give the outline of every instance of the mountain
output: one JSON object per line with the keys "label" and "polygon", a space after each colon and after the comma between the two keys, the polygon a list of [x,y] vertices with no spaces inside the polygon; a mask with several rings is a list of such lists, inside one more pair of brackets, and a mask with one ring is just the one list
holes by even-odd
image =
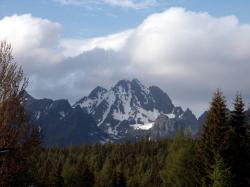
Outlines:
{"label": "mountain", "polygon": [[181,107],[174,105],[168,95],[158,87],[154,86],[146,87],[138,79],[133,79],[132,81],[128,80],[119,80],[112,88],[108,90],[99,86],[94,89],[88,96],[84,97],[75,103],[73,107],[80,107],[95,119],[98,127],[115,139],[138,136],[151,136],[155,138],[157,133],[161,133],[160,137],[164,137],[173,136],[171,135],[177,132],[172,132],[171,128],[166,128],[164,132],[156,132],[163,128],[158,128],[159,124],[157,122],[162,118],[158,116],[163,116],[167,119],[166,126],[172,126],[176,129],[180,128],[185,129],[189,128],[192,132],[192,134],[197,134],[199,126],[198,121],[189,109],[183,111]]}
{"label": "mountain", "polygon": [[79,107],[72,107],[67,100],[62,100],[40,99],[36,99],[29,95],[30,94],[25,93],[25,100],[24,105],[28,114],[31,123],[38,126],[42,129],[43,134],[44,138],[42,143],[47,146],[54,145],[58,145],[65,146],[74,145],[89,144],[108,141],[110,138],[97,127],[94,119],[90,115],[85,112]]}
{"label": "mountain", "polygon": [[179,106],[175,106],[168,95],[157,86],[146,87],[137,79],[130,80],[120,80],[114,86],[108,89],[99,86],[92,90],[89,95],[84,97],[72,105],[65,99],[58,100],[46,99],[36,99],[24,92],[25,100],[24,105],[28,114],[31,123],[40,127],[44,135],[43,144],[48,146],[57,144],[63,146],[98,143],[113,142],[119,142],[127,140],[132,141],[147,137],[151,139],[170,138],[174,136],[180,128],[183,131],[189,130],[192,135],[196,136],[201,127],[201,123],[204,122],[205,114],[198,121],[190,109],[184,110]]}

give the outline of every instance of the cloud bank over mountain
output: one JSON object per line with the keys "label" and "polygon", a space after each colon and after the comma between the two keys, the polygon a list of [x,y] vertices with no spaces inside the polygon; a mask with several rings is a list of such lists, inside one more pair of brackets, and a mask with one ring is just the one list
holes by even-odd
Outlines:
{"label": "cloud bank over mountain", "polygon": [[238,90],[245,94],[245,98],[249,98],[250,90],[249,84],[250,64],[250,24],[241,24],[235,16],[215,17],[206,13],[189,11],[179,7],[174,7],[163,12],[150,15],[137,27],[122,32],[96,38],[84,39],[62,38],[63,26],[52,21],[36,17],[29,14],[6,17],[0,20],[0,39],[5,39],[12,43],[16,61],[22,65],[25,71],[30,78],[30,90],[34,96],[41,97],[68,98],[74,101],[85,95],[98,84],[108,88],[119,79],[136,77],[145,83],[159,85],[172,97],[175,104],[189,107],[197,113],[205,109],[213,91],[218,87],[222,89],[229,98]]}

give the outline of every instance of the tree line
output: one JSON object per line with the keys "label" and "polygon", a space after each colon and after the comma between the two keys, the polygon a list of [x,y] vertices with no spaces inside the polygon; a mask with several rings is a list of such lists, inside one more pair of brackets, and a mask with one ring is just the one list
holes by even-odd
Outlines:
{"label": "tree line", "polygon": [[129,142],[118,144],[103,144],[85,145],[78,147],[69,147],[65,148],[56,146],[47,148],[41,146],[42,140],[40,130],[30,123],[22,104],[24,100],[23,95],[28,82],[24,76],[21,68],[13,60],[11,46],[6,42],[0,42],[0,186],[41,186],[104,187],[150,187],[154,186],[179,187],[245,187],[250,186],[250,133],[249,112],[245,111],[243,99],[238,92],[235,97],[232,110],[228,110],[225,97],[219,89],[215,92],[210,105],[205,122],[199,134],[195,139],[191,137],[190,133],[179,131],[174,139],[157,140],[152,141],[145,139],[135,143]]}

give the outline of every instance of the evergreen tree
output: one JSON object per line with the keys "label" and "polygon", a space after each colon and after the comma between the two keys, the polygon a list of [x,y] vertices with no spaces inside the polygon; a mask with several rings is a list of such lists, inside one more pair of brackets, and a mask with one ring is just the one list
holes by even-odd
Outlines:
{"label": "evergreen tree", "polygon": [[244,104],[242,98],[240,94],[237,94],[234,100],[234,108],[230,115],[229,125],[231,125],[226,133],[225,141],[225,145],[223,153],[223,157],[225,158],[225,163],[229,166],[231,167],[231,171],[234,177],[233,178],[233,186],[241,186],[243,187],[248,186],[247,181],[248,177],[250,176],[249,169],[249,164],[250,160],[249,158],[247,148],[248,150],[247,141],[247,132],[245,123]]}
{"label": "evergreen tree", "polygon": [[62,169],[61,176],[62,176],[64,180],[64,184],[67,186],[72,187],[76,186],[78,182],[77,180],[78,180],[76,167],[74,165],[72,159],[68,158],[65,162],[65,163]]}
{"label": "evergreen tree", "polygon": [[179,131],[176,137],[173,141],[169,146],[168,156],[167,157],[165,166],[161,172],[161,177],[163,181],[163,186],[180,187],[190,187],[194,186],[195,178],[194,180],[193,169],[193,159],[192,161],[193,153],[193,143],[189,134],[185,137],[181,131]]}
{"label": "evergreen tree", "polygon": [[87,164],[88,163],[82,162],[77,166],[75,166],[79,169],[77,169],[78,175],[79,176],[78,179],[78,184],[77,186],[81,187],[85,186],[83,187],[90,187],[94,186],[95,177],[93,173],[90,170]]}
{"label": "evergreen tree", "polygon": [[103,166],[102,170],[100,174],[101,180],[97,182],[99,182],[98,186],[107,187],[116,187],[116,174],[114,160],[108,157],[107,157]]}
{"label": "evergreen tree", "polygon": [[[246,112],[246,138],[245,142],[247,153],[247,158],[250,159],[250,106]],[[248,171],[248,176],[250,176],[249,171],[250,173],[250,162],[249,160],[246,164],[246,166],[248,170],[247,173]],[[248,177],[247,184],[248,182],[248,186],[250,186],[250,177]]]}
{"label": "evergreen tree", "polygon": [[69,187],[71,186],[74,187],[83,187],[81,186],[88,187],[92,187],[94,184],[94,176],[92,172],[91,172],[86,164],[86,163],[81,162],[77,162],[77,160],[73,160],[67,160],[63,167],[62,171],[62,175],[64,180],[65,185]]}
{"label": "evergreen tree", "polygon": [[233,186],[231,184],[232,175],[229,168],[226,168],[225,164],[222,157],[218,154],[216,154],[215,159],[215,163],[212,168],[213,170],[212,174],[210,175],[212,183],[211,187],[229,187]]}
{"label": "evergreen tree", "polygon": [[206,122],[204,124],[202,133],[197,141],[196,148],[196,163],[197,185],[201,186],[203,182],[207,186],[211,185],[211,181],[209,175],[212,171],[212,167],[215,162],[215,155],[221,153],[225,145],[224,140],[225,132],[228,128],[226,103],[225,98],[220,90],[217,90],[214,94],[207,116]]}
{"label": "evergreen tree", "polygon": [[123,172],[122,171],[118,171],[117,173],[116,171],[116,186],[119,187],[127,187],[127,184],[126,179]]}

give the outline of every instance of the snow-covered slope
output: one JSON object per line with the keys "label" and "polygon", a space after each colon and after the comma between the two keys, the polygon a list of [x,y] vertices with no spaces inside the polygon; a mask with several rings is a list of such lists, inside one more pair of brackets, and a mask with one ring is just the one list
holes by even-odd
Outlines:
{"label": "snow-covered slope", "polygon": [[74,106],[80,106],[84,110],[91,114],[100,128],[114,137],[119,138],[125,136],[128,132],[132,132],[134,130],[148,130],[152,127],[154,122],[161,113],[167,116],[171,119],[180,118],[184,113],[181,107],[175,107],[172,102],[168,95],[159,88],[155,86],[148,87],[144,86],[141,82],[136,79],[131,80],[133,81],[126,80],[122,80],[118,81],[116,85],[109,90],[99,87],[95,88],[90,94],[77,102]]}

